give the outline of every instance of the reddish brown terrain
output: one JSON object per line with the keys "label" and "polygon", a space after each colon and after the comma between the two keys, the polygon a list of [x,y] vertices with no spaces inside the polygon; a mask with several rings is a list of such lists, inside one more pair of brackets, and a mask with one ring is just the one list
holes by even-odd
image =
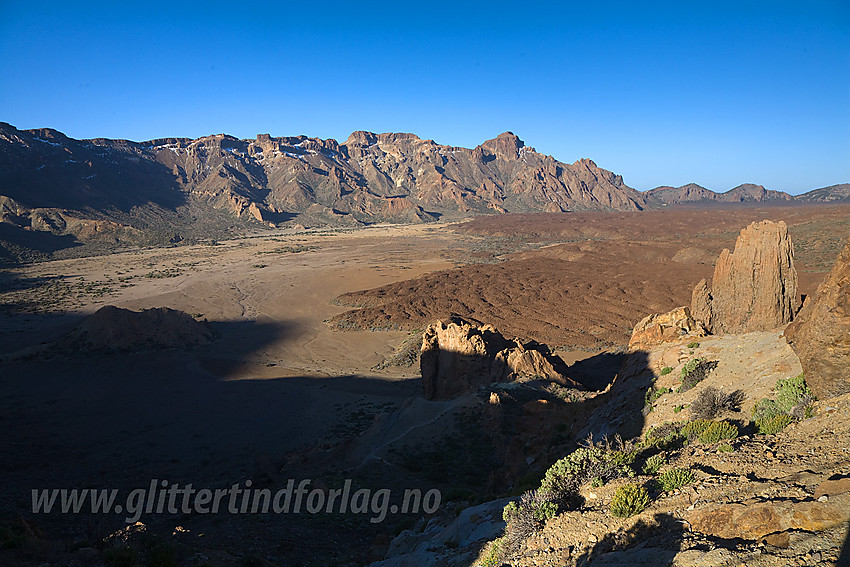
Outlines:
{"label": "reddish brown terrain", "polygon": [[731,210],[682,209],[636,213],[577,213],[483,216],[450,228],[456,232],[483,244],[500,238],[504,246],[535,248],[495,257],[469,257],[470,264],[373,289],[344,294],[338,298],[339,303],[357,308],[332,319],[339,328],[375,328],[422,329],[435,319],[456,315],[493,325],[507,335],[535,339],[555,347],[594,350],[614,346],[625,346],[635,323],[650,312],[665,312],[679,305],[689,305],[694,284],[703,278],[710,279],[720,250],[733,247],[740,229],[752,222],[767,219],[787,222],[795,248],[800,294],[812,294],[840,251],[842,238],[850,233],[850,205],[834,206],[757,207]]}
{"label": "reddish brown terrain", "polygon": [[[484,216],[459,224],[390,225],[351,230],[280,230],[208,245],[132,249],[112,254],[21,265],[0,272],[0,414],[5,434],[0,445],[0,536],[8,534],[18,547],[0,551],[0,565],[104,564],[108,536],[126,527],[122,514],[78,516],[30,513],[32,488],[95,487],[133,490],[155,479],[218,488],[249,480],[278,488],[288,479],[314,478],[335,489],[346,477],[370,488],[439,488],[445,497],[438,516],[450,522],[470,503],[496,500],[538,483],[546,468],[573,446],[594,405],[586,402],[614,378],[621,356],[574,352],[564,376],[582,381],[592,391],[503,389],[492,403],[473,394],[449,400],[425,400],[417,362],[421,335],[396,329],[420,329],[451,312],[493,325],[508,338],[515,335],[559,347],[591,351],[627,345],[632,327],[649,313],[689,304],[695,283],[711,276],[721,248],[733,246],[740,231],[754,220],[785,220],[795,247],[800,292],[810,294],[828,271],[850,231],[850,205],[800,206],[727,210],[683,209],[636,213],[573,213]],[[429,519],[400,514],[374,525],[357,516],[223,515],[212,517],[150,514],[140,520],[172,546],[182,567],[202,555],[215,567],[238,564],[361,565],[387,556],[389,540],[407,525],[423,528]],[[111,342],[127,313],[110,309],[88,319],[107,304],[135,312],[139,330],[125,342]],[[732,380],[738,371],[727,356],[717,369],[717,379]],[[689,400],[671,395],[658,401],[659,415]],[[189,336],[189,345],[161,344],[160,338]]]}

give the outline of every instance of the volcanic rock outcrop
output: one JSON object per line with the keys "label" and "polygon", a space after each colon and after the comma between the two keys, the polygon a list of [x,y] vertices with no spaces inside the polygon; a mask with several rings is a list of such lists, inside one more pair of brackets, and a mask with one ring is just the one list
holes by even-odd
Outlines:
{"label": "volcanic rock outcrop", "polygon": [[797,291],[797,274],[794,265],[794,250],[784,221],[775,222],[765,220],[751,225],[741,231],[736,243],[734,253],[724,248],[717,261],[710,289],[704,279],[698,283],[692,294],[691,312],[693,317],[703,322],[711,333],[740,333],[773,329],[786,324],[792,320],[799,306]]}
{"label": "volcanic rock outcrop", "polygon": [[796,319],[786,329],[784,336],[801,361],[807,383],[818,398],[828,398],[850,392],[850,240],[848,242],[827,279],[820,285],[813,299],[808,300]]}
{"label": "volcanic rock outcrop", "polygon": [[548,348],[533,341],[524,343],[517,339],[507,340],[496,329],[489,325],[478,327],[460,318],[454,318],[448,322],[438,321],[427,328],[423,334],[420,362],[424,393],[427,399],[450,399],[466,393],[479,386],[496,382],[512,381],[524,377],[545,379],[574,388],[583,388],[580,384],[566,377],[562,372],[566,365],[559,357],[552,355]]}
{"label": "volcanic rock outcrop", "polygon": [[195,346],[208,343],[214,339],[212,331],[207,323],[197,321],[187,313],[165,307],[145,309],[139,312],[106,305],[90,316],[74,331],[58,341],[59,346],[70,347],[80,351],[122,351],[142,349],[158,349]]}
{"label": "volcanic rock outcrop", "polygon": [[707,330],[702,322],[694,319],[688,307],[677,307],[669,312],[662,314],[652,314],[646,317],[635,326],[629,344],[629,349],[634,350],[652,346],[667,342],[693,337],[701,337],[707,335]]}

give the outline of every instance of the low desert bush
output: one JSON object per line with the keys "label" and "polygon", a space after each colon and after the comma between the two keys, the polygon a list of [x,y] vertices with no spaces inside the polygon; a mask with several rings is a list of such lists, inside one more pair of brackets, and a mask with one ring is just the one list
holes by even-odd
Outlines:
{"label": "low desert bush", "polygon": [[784,412],[790,412],[801,400],[812,397],[812,393],[806,384],[804,378],[804,374],[791,378],[778,380],[774,388],[777,402]]}
{"label": "low desert bush", "polygon": [[658,453],[647,458],[642,469],[643,474],[648,475],[653,475],[657,473],[663,465],[664,466],[667,462],[667,456],[663,453]]}
{"label": "low desert bush", "polygon": [[795,377],[778,380],[774,388],[775,399],[762,399],[753,407],[752,421],[761,434],[771,434],[779,432],[792,421],[805,419],[812,416],[814,396],[804,381],[804,374]]}
{"label": "low desert bush", "polygon": [[676,468],[663,472],[658,478],[658,483],[660,487],[664,492],[668,492],[690,484],[694,482],[694,477],[693,472],[688,469],[682,468]]}
{"label": "low desert bush", "polygon": [[712,422],[703,432],[699,434],[699,438],[702,443],[711,444],[727,439],[733,439],[737,437],[739,432],[735,425],[727,421],[720,421],[718,422]]}
{"label": "low desert bush", "polygon": [[644,510],[649,503],[649,494],[645,487],[637,484],[628,484],[617,489],[613,495],[610,507],[611,512],[614,516],[621,517],[630,517]]}
{"label": "low desert bush", "polygon": [[752,421],[757,423],[761,421],[775,417],[784,413],[778,403],[774,400],[765,398],[758,401],[753,409],[752,416]]}
{"label": "low desert bush", "polygon": [[740,405],[746,396],[742,390],[736,390],[732,392],[727,392],[715,387],[709,386],[703,389],[690,405],[689,410],[692,417],[700,419],[712,419],[725,411],[730,411],[735,412],[740,411]]}
{"label": "low desert bush", "polygon": [[781,431],[795,419],[792,416],[787,414],[777,414],[754,422],[760,434],[767,435],[775,434]]}
{"label": "low desert bush", "polygon": [[598,479],[604,483],[613,479],[625,476],[634,476],[634,472],[630,466],[636,456],[636,452],[621,441],[617,441],[619,449],[591,444],[586,447],[580,447],[565,457],[553,464],[546,472],[539,488],[539,492],[554,501],[559,501],[567,505],[577,490],[582,484]]}
{"label": "low desert bush", "polygon": [[650,386],[645,393],[645,403],[643,413],[645,415],[651,412],[653,404],[663,395],[673,391],[667,387],[657,388]]}
{"label": "low desert bush", "polygon": [[505,531],[498,548],[499,558],[505,555],[509,555],[517,551],[521,543],[542,527],[546,521],[557,514],[558,505],[538,489],[524,493],[518,500],[508,503],[503,510],[503,518],[506,523]]}
{"label": "low desert bush", "polygon": [[660,375],[665,375],[670,374],[673,370],[673,368],[669,366],[665,366],[667,367],[663,367],[660,372]]}
{"label": "low desert bush", "polygon": [[698,342],[692,342],[687,345],[687,348],[692,349],[698,348],[700,345],[700,343]]}
{"label": "low desert bush", "polygon": [[644,445],[664,450],[671,449],[680,442],[681,438],[678,424],[666,422],[649,430],[645,436]]}
{"label": "low desert bush", "polygon": [[479,556],[477,564],[481,567],[497,567],[502,564],[503,548],[503,538],[497,538],[489,543],[482,551]]}
{"label": "low desert bush", "polygon": [[696,419],[684,424],[679,431],[681,436],[687,439],[692,439],[696,438],[704,432],[713,422],[705,419]]}
{"label": "low desert bush", "polygon": [[702,358],[697,358],[690,361],[684,365],[681,371],[681,385],[677,391],[680,392],[686,392],[691,389],[697,384],[706,378],[716,367],[718,363],[717,361],[708,361]]}

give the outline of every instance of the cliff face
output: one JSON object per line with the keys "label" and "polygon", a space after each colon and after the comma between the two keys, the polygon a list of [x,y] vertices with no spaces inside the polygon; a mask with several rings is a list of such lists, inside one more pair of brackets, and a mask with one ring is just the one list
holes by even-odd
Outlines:
{"label": "cliff face", "polygon": [[829,276],[821,285],[813,298],[806,302],[797,319],[785,330],[785,337],[801,361],[807,382],[818,398],[829,398],[850,392],[850,241],[848,241]]}
{"label": "cliff face", "polygon": [[399,221],[416,222],[438,217],[483,212],[565,211],[570,210],[640,210],[647,206],[642,194],[624,185],[622,178],[584,159],[570,165],[538,153],[509,131],[472,149],[443,146],[411,134],[355,132],[342,144],[332,139],[260,135],[255,139],[240,139],[222,134],[194,139],[170,138],[139,142],[106,139],[76,140],[50,129],[20,130],[0,122],[0,193],[27,209],[43,209],[120,221],[120,216],[148,206],[172,211],[190,202],[200,203],[266,224],[277,224],[301,215],[351,222]]}
{"label": "cliff face", "polygon": [[793,249],[785,222],[761,221],[742,230],[737,240],[734,252],[724,249],[716,263],[711,290],[704,280],[698,283],[693,293],[691,311],[694,317],[702,321],[712,333],[738,333],[765,330],[777,328],[791,321],[798,308],[797,285],[797,274],[794,266]]}

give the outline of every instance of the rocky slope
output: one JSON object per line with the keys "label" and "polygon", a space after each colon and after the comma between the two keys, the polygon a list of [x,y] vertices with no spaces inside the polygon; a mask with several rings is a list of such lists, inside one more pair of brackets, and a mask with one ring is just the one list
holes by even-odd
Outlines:
{"label": "rocky slope", "polygon": [[[549,467],[538,488],[526,492],[506,509],[503,537],[491,539],[498,526],[496,511],[482,506],[462,525],[448,526],[463,537],[447,542],[444,530],[434,529],[376,565],[466,564],[481,549],[473,565],[554,566],[572,565],[645,566],[750,565],[846,565],[850,559],[850,454],[850,394],[817,381],[823,399],[815,402],[803,381],[801,363],[777,327],[789,320],[770,316],[788,309],[750,309],[757,319],[741,321],[721,308],[712,330],[737,333],[709,337],[684,307],[665,314],[648,316],[635,327],[624,364],[608,387],[582,402],[589,414],[574,434],[584,444]],[[797,297],[787,278],[793,252],[784,224],[757,223],[742,231],[734,255],[725,250],[718,263],[722,294],[731,302],[737,295],[760,296],[765,306],[786,306]],[[810,308],[812,319],[834,313],[839,319],[823,321],[829,332],[804,322],[794,334],[822,339],[814,348],[830,359],[830,384],[845,384],[835,367],[847,367],[844,315],[847,258],[844,252]],[[746,278],[762,271],[787,277]],[[476,533],[491,541],[483,546],[470,535]],[[791,343],[799,348],[801,339],[792,336]]]}
{"label": "rocky slope", "polygon": [[813,190],[798,196],[795,198],[799,201],[811,203],[822,203],[845,202],[850,201],[850,184],[844,183],[821,188]]}
{"label": "rocky slope", "polygon": [[694,183],[690,183],[679,187],[661,186],[646,192],[647,198],[657,201],[665,205],[695,204],[716,203],[721,204],[744,203],[785,203],[795,201],[795,197],[781,191],[767,190],[763,186],[754,184],[743,184],[723,193],[717,193]]}

